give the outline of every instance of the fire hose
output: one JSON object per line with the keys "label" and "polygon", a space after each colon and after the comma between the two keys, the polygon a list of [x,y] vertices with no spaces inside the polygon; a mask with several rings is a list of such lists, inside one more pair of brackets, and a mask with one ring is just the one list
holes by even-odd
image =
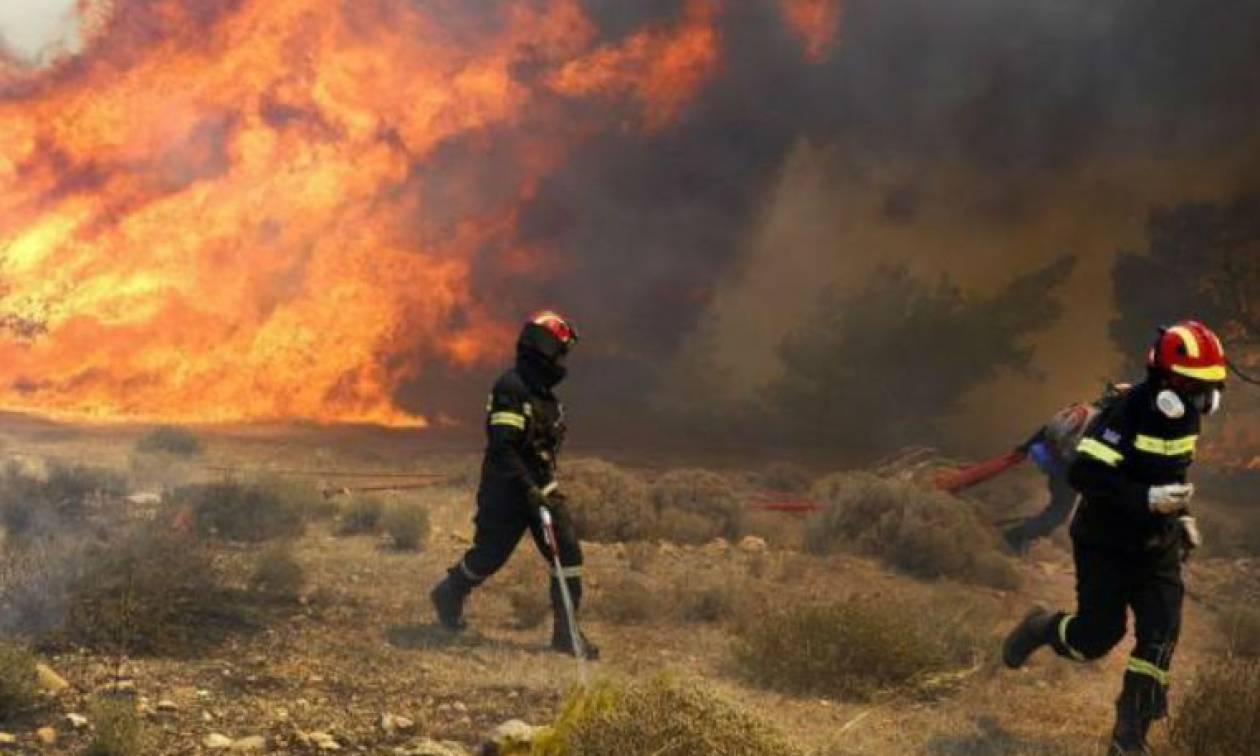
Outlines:
{"label": "fire hose", "polygon": [[1231,372],[1239,379],[1253,386],[1260,386],[1260,379],[1257,378],[1245,372],[1240,368],[1233,361],[1227,360],[1227,364]]}

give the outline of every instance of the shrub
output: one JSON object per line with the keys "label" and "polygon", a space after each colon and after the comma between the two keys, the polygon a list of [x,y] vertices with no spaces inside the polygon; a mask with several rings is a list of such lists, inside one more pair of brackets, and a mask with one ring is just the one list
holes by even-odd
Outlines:
{"label": "shrub", "polygon": [[518,584],[509,588],[508,597],[513,617],[512,626],[519,630],[531,630],[541,625],[552,612],[549,594],[536,585]]}
{"label": "shrub", "polygon": [[638,477],[606,461],[592,459],[578,461],[566,466],[564,470],[565,485],[564,490],[569,502],[569,508],[581,538],[597,542],[617,542],[641,540],[653,537],[656,531],[656,512],[649,497],[647,485]]}
{"label": "shrub", "polygon": [[[718,537],[733,539],[741,534],[744,503],[739,492],[728,480],[713,472],[701,470],[675,470],[664,475],[652,486],[652,500],[661,519],[662,534],[690,543],[703,543]],[[666,529],[672,526],[678,530]]]}
{"label": "shrub", "polygon": [[297,599],[306,581],[305,572],[294,556],[291,546],[284,544],[269,547],[259,555],[249,582],[251,590],[265,597],[279,600],[292,601]]}
{"label": "shrub", "polygon": [[829,604],[796,603],[755,617],[738,629],[734,652],[737,667],[745,677],[757,685],[787,692],[866,700],[879,691],[893,687],[927,688],[934,675],[969,665],[981,644],[968,619],[885,597],[856,597]]}
{"label": "shrub", "polygon": [[1260,609],[1245,605],[1237,605],[1222,612],[1219,620],[1221,629],[1226,638],[1230,656],[1250,658],[1260,658]]}
{"label": "shrub", "polygon": [[769,726],[698,684],[676,682],[667,678],[659,678],[648,682],[621,684],[607,682],[575,690],[567,699],[552,731],[535,744],[532,752],[540,756],[690,756],[694,754],[738,754],[742,756],[798,756],[799,752]]}
{"label": "shrub", "polygon": [[5,642],[0,644],[0,722],[7,721],[36,707],[39,702],[38,674],[36,670],[37,658],[23,646]]}
{"label": "shrub", "polygon": [[242,542],[259,542],[282,537],[291,537],[301,533],[304,525],[300,505],[282,490],[259,483],[224,482],[189,486],[176,490],[173,501],[189,504],[198,533]]}
{"label": "shrub", "polygon": [[644,580],[633,576],[622,576],[604,584],[597,595],[594,608],[596,613],[604,620],[621,625],[641,624],[650,619],[654,613],[659,611],[660,602]]}
{"label": "shrub", "polygon": [[420,550],[428,539],[431,525],[428,510],[419,504],[406,502],[399,502],[388,508],[384,516],[384,527],[390,535],[395,547],[400,550]]}
{"label": "shrub", "polygon": [[1182,752],[1196,756],[1226,756],[1254,752],[1255,744],[1260,741],[1260,661],[1229,659],[1200,667],[1199,676],[1181,702],[1171,727],[1171,740]]}
{"label": "shrub", "polygon": [[64,622],[58,633],[72,643],[112,653],[147,654],[181,656],[194,653],[221,640],[228,632],[249,626],[238,594],[226,588],[218,569],[202,545],[154,526],[140,528],[110,543],[90,548],[69,585]]}
{"label": "shrub", "polygon": [[343,535],[354,535],[375,533],[379,531],[382,517],[385,507],[383,501],[376,497],[355,494],[351,497],[342,511],[338,532]]}
{"label": "shrub", "polygon": [[677,588],[674,604],[682,620],[689,622],[711,623],[723,621],[735,614],[740,602],[740,587],[720,578],[708,578],[695,581],[688,581]]}
{"label": "shrub", "polygon": [[11,538],[17,539],[81,523],[86,515],[90,500],[95,496],[108,495],[117,496],[126,491],[125,479],[118,473],[106,469],[75,465],[54,464],[43,479],[30,474],[15,464],[9,464],[0,478],[0,520]]}
{"label": "shrub", "polygon": [[812,495],[825,506],[823,511],[812,516],[806,527],[806,549],[819,554],[852,551],[877,557],[895,568],[915,576],[933,578],[946,576],[1006,589],[1018,586],[1019,574],[1010,560],[1001,554],[998,537],[970,507],[949,495],[919,487],[913,483],[887,479],[864,473],[840,473],[821,480],[815,487]]}
{"label": "shrub", "polygon": [[808,491],[813,481],[813,476],[808,469],[800,465],[788,462],[776,462],[765,467],[757,477],[758,484],[769,491],[794,494],[802,494]]}
{"label": "shrub", "polygon": [[94,736],[84,751],[86,756],[141,756],[148,752],[148,739],[144,723],[133,704],[129,700],[106,698],[95,701],[89,711],[89,718],[94,728]]}
{"label": "shrub", "polygon": [[154,429],[139,438],[135,445],[136,451],[144,453],[163,453],[186,457],[198,455],[203,449],[200,439],[189,430],[185,428],[174,426],[163,426]]}

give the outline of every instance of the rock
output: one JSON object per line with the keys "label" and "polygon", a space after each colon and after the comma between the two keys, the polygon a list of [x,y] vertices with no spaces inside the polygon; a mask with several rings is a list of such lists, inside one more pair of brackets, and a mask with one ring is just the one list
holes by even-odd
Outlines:
{"label": "rock", "polygon": [[86,717],[76,713],[69,713],[65,715],[65,721],[69,724],[72,729],[79,730],[86,728],[88,725],[88,720]]}
{"label": "rock", "polygon": [[411,730],[415,727],[415,723],[412,719],[387,713],[381,715],[380,726],[383,731],[391,735],[400,732],[407,732]]}
{"label": "rock", "polygon": [[394,749],[394,753],[398,756],[468,756],[468,752],[461,744],[450,742],[439,742],[426,737],[410,745]]}
{"label": "rock", "polygon": [[452,704],[452,709],[456,712],[463,714],[468,712],[468,708],[466,704],[460,701],[457,701]]}
{"label": "rock", "polygon": [[164,699],[157,701],[156,710],[160,712],[170,713],[177,712],[179,709],[178,705],[173,701],[169,699]]}
{"label": "rock", "polygon": [[738,547],[741,552],[748,554],[762,554],[768,552],[768,543],[762,538],[757,536],[747,535],[739,542]]}
{"label": "rock", "polygon": [[63,692],[70,687],[69,683],[50,667],[40,662],[36,667],[39,688],[46,693],[53,695],[57,695]]}
{"label": "rock", "polygon": [[341,746],[330,734],[321,732],[314,732],[306,735],[307,739],[317,750],[324,751],[337,751],[341,750]]}
{"label": "rock", "polygon": [[0,732],[0,748],[6,748],[18,745],[17,744],[17,737],[9,733]]}
{"label": "rock", "polygon": [[210,733],[203,739],[202,743],[205,748],[212,750],[223,750],[231,748],[234,742],[231,738],[219,733]]}
{"label": "rock", "polygon": [[486,750],[493,753],[506,752],[515,747],[532,744],[546,728],[532,726],[520,720],[513,719],[498,725],[490,734]]}
{"label": "rock", "polygon": [[262,736],[255,735],[239,739],[231,743],[229,750],[237,752],[262,752],[267,750],[267,740]]}
{"label": "rock", "polygon": [[56,744],[58,738],[57,731],[52,727],[46,727],[38,728],[35,734],[40,743],[44,745],[52,745]]}

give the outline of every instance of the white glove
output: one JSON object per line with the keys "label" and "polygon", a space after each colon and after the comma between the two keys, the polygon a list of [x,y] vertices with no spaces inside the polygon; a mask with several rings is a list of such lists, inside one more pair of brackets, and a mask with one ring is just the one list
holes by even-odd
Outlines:
{"label": "white glove", "polygon": [[1189,504],[1194,494],[1194,484],[1170,484],[1166,485],[1151,487],[1148,494],[1148,500],[1150,508],[1153,513],[1165,515],[1174,514],[1184,510]]}
{"label": "white glove", "polygon": [[1178,521],[1181,527],[1184,541],[1188,551],[1196,550],[1202,546],[1203,540],[1201,533],[1197,526],[1197,521],[1193,516],[1185,515],[1178,518]]}

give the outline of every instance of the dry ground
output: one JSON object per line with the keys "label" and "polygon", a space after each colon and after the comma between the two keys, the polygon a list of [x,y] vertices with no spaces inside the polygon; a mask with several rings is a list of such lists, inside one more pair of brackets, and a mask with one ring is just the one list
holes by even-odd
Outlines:
{"label": "dry ground", "polygon": [[[201,754],[206,735],[265,736],[274,752],[304,753],[298,733],[329,732],[350,753],[388,753],[421,735],[475,746],[492,727],[508,718],[547,723],[566,690],[587,676],[651,676],[665,669],[701,679],[774,723],[811,754],[1043,754],[1100,752],[1126,654],[1118,652],[1101,664],[1081,668],[1043,654],[1023,672],[1005,672],[995,663],[998,638],[1034,600],[1062,606],[1072,602],[1072,576],[1068,554],[1056,545],[1042,545],[1023,563],[1026,587],[1017,593],[982,591],[1000,599],[1006,617],[990,629],[993,652],[946,696],[928,701],[897,695],[870,703],[807,699],[765,692],[744,684],[730,667],[730,633],[720,624],[681,624],[664,610],[671,595],[660,595],[661,615],[639,625],[610,624],[593,612],[585,625],[604,650],[604,661],[586,667],[546,650],[548,627],[514,630],[509,588],[532,583],[540,595],[546,591],[544,566],[527,541],[506,572],[474,596],[468,611],[476,633],[454,645],[433,632],[427,589],[459,555],[471,535],[473,455],[432,455],[420,461],[379,454],[366,445],[346,454],[315,444],[292,446],[263,438],[214,442],[202,464],[225,462],[258,466],[315,465],[399,470],[436,467],[459,475],[458,483],[409,494],[429,506],[434,529],[424,552],[397,553],[378,536],[336,537],[329,523],[315,524],[297,544],[296,555],[309,576],[303,605],[284,620],[253,635],[240,636],[203,658],[187,661],[64,656],[47,660],[74,686],[53,708],[12,728],[24,749],[34,751],[33,730],[48,723],[60,729],[60,742],[42,753],[78,753],[88,736],[71,731],[61,717],[84,708],[88,697],[121,675],[149,705],[170,700],[176,709],[151,715],[155,753]],[[765,556],[654,544],[651,559],[640,548],[636,564],[655,586],[678,586],[706,574],[768,586],[774,592],[825,597],[851,593],[930,594],[940,586],[896,575],[866,559],[808,557],[777,544],[793,544],[791,517],[761,522],[763,530],[781,521],[784,534]],[[1234,561],[1205,561],[1192,564],[1185,638],[1176,663],[1179,680],[1192,676],[1199,661],[1220,648],[1211,613],[1223,593],[1248,580],[1260,585],[1260,565]],[[0,451],[74,458],[125,466],[131,452],[128,438],[28,433],[11,427]],[[629,550],[616,544],[587,546],[592,601],[631,568]],[[383,713],[406,716],[418,723],[413,733],[389,735],[378,724]]]}

